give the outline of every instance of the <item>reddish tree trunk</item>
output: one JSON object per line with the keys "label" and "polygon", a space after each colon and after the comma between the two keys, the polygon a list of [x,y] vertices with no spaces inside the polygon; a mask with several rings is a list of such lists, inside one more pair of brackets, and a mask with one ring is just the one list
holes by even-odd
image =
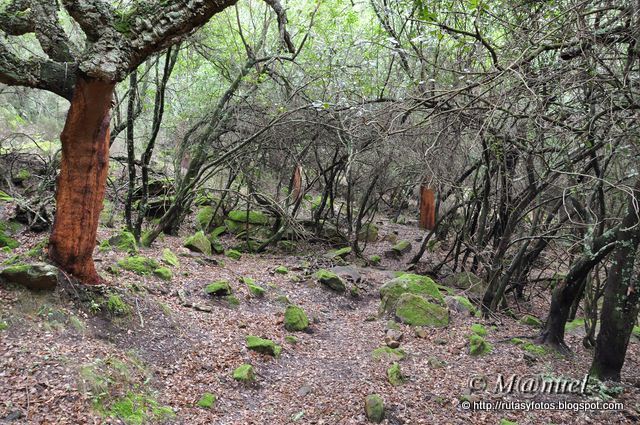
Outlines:
{"label": "reddish tree trunk", "polygon": [[108,171],[109,156],[110,114],[112,98],[115,84],[87,78],[78,77],[72,101],[61,137],[62,151],[61,169],[57,184],[56,203],[56,215],[49,243],[49,258],[64,270],[87,284],[96,284],[102,282],[95,268],[92,256],[96,241],[96,236],[103,199]]}
{"label": "reddish tree trunk", "polygon": [[419,224],[422,229],[433,230],[435,227],[435,194],[432,188],[423,185],[420,189],[420,220]]}

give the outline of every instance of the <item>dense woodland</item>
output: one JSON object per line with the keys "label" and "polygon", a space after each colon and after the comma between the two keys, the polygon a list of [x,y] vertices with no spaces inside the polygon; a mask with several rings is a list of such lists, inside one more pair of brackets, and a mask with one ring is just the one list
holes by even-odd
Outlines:
{"label": "dense woodland", "polygon": [[[640,300],[640,1],[634,0],[363,0],[0,0],[0,394],[0,423],[375,423],[402,424],[465,423],[634,423],[640,420]],[[501,373],[550,381],[586,379],[580,393],[521,391],[496,394],[493,384]],[[477,401],[620,402],[615,409],[481,409]],[[471,383],[479,376],[489,382],[488,389]]]}

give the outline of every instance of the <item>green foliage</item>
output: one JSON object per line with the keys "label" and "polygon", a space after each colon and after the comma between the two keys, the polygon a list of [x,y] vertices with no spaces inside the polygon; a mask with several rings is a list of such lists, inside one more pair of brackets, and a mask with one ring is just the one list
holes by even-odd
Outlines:
{"label": "green foliage", "polygon": [[395,362],[387,369],[387,377],[392,386],[397,386],[402,384],[405,382],[405,378],[402,373],[400,367],[399,363]]}
{"label": "green foliage", "polygon": [[485,327],[483,325],[479,324],[473,324],[471,327],[471,331],[475,334],[479,335],[480,336],[485,336],[487,335],[487,331]]}
{"label": "green foliage", "polygon": [[173,276],[171,270],[165,267],[159,267],[153,271],[153,274],[161,279],[165,281],[171,281]]}

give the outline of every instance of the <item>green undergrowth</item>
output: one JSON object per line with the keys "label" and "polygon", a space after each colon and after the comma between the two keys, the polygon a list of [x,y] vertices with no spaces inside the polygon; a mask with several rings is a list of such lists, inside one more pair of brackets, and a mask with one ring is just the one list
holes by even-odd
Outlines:
{"label": "green undergrowth", "polygon": [[171,407],[163,405],[157,401],[156,396],[148,385],[151,375],[144,364],[133,353],[129,353],[121,358],[110,356],[93,361],[82,366],[79,372],[80,389],[90,398],[94,410],[104,418],[117,419],[128,425],[135,425],[149,423],[161,423],[176,417]]}

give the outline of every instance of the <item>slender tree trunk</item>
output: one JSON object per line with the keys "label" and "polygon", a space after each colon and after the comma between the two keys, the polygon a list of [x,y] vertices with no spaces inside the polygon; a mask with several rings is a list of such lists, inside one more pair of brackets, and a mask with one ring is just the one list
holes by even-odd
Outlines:
{"label": "slender tree trunk", "polygon": [[640,196],[640,180],[639,180],[631,197],[627,214],[617,235],[618,244],[614,253],[614,260],[606,283],[601,318],[601,326],[597,337],[595,352],[590,374],[601,380],[610,380],[619,381],[631,333],[638,314],[638,305],[640,286],[640,279],[638,275],[638,270],[634,270],[637,250],[640,243],[640,221],[637,203]]}
{"label": "slender tree trunk", "polygon": [[56,204],[57,210],[53,228],[49,243],[49,258],[64,270],[87,284],[100,284],[101,279],[96,271],[92,257],[104,194],[109,160],[109,133],[111,104],[115,83],[101,81],[82,77],[78,77],[73,97],[64,128],[60,137],[62,145],[62,157],[60,174],[57,183]]}

